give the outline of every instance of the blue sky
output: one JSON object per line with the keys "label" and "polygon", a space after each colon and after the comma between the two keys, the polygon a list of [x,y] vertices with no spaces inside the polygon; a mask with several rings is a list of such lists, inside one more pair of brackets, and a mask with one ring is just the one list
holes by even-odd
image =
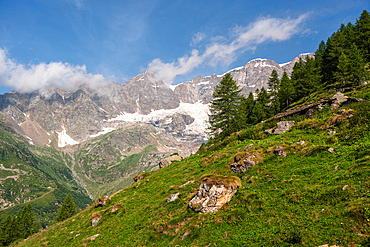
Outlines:
{"label": "blue sky", "polygon": [[175,84],[192,79],[199,75],[221,74],[230,69],[241,66],[255,58],[268,58],[280,63],[290,61],[300,53],[314,52],[321,40],[326,40],[342,23],[355,22],[364,9],[370,10],[369,0],[271,1],[198,1],[194,0],[178,1],[162,1],[158,0],[138,1],[53,0],[0,0],[0,94],[15,88],[20,91],[27,92],[50,86],[61,86],[67,88],[82,82],[97,84],[113,81],[122,83],[147,69],[154,71],[168,83]]}

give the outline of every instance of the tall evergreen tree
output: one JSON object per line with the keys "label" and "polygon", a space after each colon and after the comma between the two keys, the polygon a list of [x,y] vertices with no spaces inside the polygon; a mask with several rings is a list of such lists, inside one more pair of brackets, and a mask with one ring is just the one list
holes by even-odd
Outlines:
{"label": "tall evergreen tree", "polygon": [[241,115],[241,103],[242,97],[240,93],[241,90],[228,72],[219,83],[216,87],[213,94],[213,99],[210,104],[210,114],[209,118],[210,128],[210,135],[215,139],[221,139],[228,136],[232,133],[237,131],[241,129],[241,125],[240,121]]}
{"label": "tall evergreen tree", "polygon": [[355,30],[355,41],[357,46],[363,55],[366,62],[370,62],[370,16],[368,11],[364,10],[361,15],[357,20],[354,28]]}
{"label": "tall evergreen tree", "polygon": [[27,204],[22,211],[19,217],[17,217],[19,233],[19,237],[21,238],[25,238],[29,236],[38,231],[38,227],[34,222],[34,216],[31,204]]}
{"label": "tall evergreen tree", "polygon": [[347,50],[348,54],[347,56],[344,52],[339,56],[338,68],[335,74],[337,81],[344,85],[358,85],[364,80],[368,78],[368,72],[365,67],[366,64],[363,57],[355,44],[352,44],[351,49]]}
{"label": "tall evergreen tree", "polygon": [[254,97],[252,92],[250,92],[248,97],[247,98],[243,97],[242,100],[241,108],[242,110],[241,114],[243,115],[243,120],[242,120],[246,125],[250,124],[254,124],[253,123],[250,118],[252,113],[255,102]]}
{"label": "tall evergreen tree", "polygon": [[276,114],[279,112],[280,108],[280,103],[278,99],[278,91],[280,87],[280,82],[277,71],[274,69],[272,72],[268,82],[269,95],[271,100],[271,107],[274,114]]}
{"label": "tall evergreen tree", "polygon": [[263,86],[260,91],[255,90],[258,92],[256,103],[254,105],[250,118],[251,123],[254,124],[258,123],[263,120],[271,116],[272,112],[269,106],[270,101],[269,96],[267,92]]}
{"label": "tall evergreen tree", "polygon": [[287,108],[293,99],[294,97],[295,90],[289,77],[286,72],[285,70],[281,79],[281,84],[280,88],[278,92],[278,96],[282,109]]}
{"label": "tall evergreen tree", "polygon": [[72,216],[77,213],[77,209],[74,202],[72,197],[69,193],[64,202],[61,206],[59,210],[58,214],[54,220],[56,222],[60,222]]}

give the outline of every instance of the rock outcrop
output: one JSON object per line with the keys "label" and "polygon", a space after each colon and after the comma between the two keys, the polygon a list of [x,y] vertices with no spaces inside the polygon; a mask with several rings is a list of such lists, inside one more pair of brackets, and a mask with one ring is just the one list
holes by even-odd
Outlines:
{"label": "rock outcrop", "polygon": [[237,192],[237,188],[241,186],[240,178],[232,176],[224,176],[211,174],[205,176],[201,181],[198,193],[189,201],[189,207],[193,209],[194,211],[204,213],[214,213],[221,209],[223,205],[230,201],[234,194]]}
{"label": "rock outcrop", "polygon": [[168,166],[173,162],[176,161],[182,161],[183,159],[183,157],[177,154],[176,154],[174,155],[173,155],[161,160],[159,163],[159,167],[160,169]]}
{"label": "rock outcrop", "polygon": [[250,169],[255,165],[258,163],[259,159],[256,155],[250,152],[244,152],[236,154],[233,158],[233,162],[230,166],[230,169],[235,172],[235,173],[240,174],[244,173],[245,171]]}
{"label": "rock outcrop", "polygon": [[294,121],[282,121],[277,123],[277,128],[275,129],[269,129],[265,130],[265,133],[274,134],[278,134],[276,135],[283,134],[289,130],[294,124]]}

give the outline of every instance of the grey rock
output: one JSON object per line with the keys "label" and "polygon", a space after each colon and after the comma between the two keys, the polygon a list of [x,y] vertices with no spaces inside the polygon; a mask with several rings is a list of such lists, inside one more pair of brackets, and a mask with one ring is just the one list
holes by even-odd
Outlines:
{"label": "grey rock", "polygon": [[294,121],[282,121],[277,123],[277,129],[275,129],[274,134],[282,134],[289,130],[294,124]]}
{"label": "grey rock", "polygon": [[334,99],[339,103],[339,106],[342,102],[346,101],[348,97],[343,94],[344,93],[338,92],[331,98]]}
{"label": "grey rock", "polygon": [[285,151],[283,146],[276,146],[274,150],[274,154],[282,157],[286,157],[287,155]]}
{"label": "grey rock", "polygon": [[180,193],[175,193],[177,194],[173,194],[168,197],[167,202],[171,202],[176,200],[178,198],[179,194]]}
{"label": "grey rock", "polygon": [[330,148],[329,147],[328,152],[333,153],[335,152],[333,148]]}
{"label": "grey rock", "polygon": [[236,173],[238,174],[242,174],[243,173],[247,170],[252,168],[255,164],[255,163],[252,158],[253,157],[250,157],[243,160],[244,161],[234,162],[234,163],[230,165],[230,169]]}
{"label": "grey rock", "polygon": [[344,185],[346,186],[343,186],[342,191],[343,189],[343,191],[347,189],[348,185]]}
{"label": "grey rock", "polygon": [[87,238],[87,239],[91,241],[97,238],[100,234],[96,234],[94,235]]}
{"label": "grey rock", "polygon": [[339,166],[337,165],[334,169],[333,171],[337,172],[336,171],[338,170]]}

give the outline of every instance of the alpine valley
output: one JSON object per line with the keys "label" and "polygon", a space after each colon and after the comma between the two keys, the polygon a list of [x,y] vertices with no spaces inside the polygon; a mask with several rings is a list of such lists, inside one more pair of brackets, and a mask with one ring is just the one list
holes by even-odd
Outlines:
{"label": "alpine valley", "polygon": [[[146,71],[122,84],[112,83],[96,88],[90,88],[86,85],[69,91],[58,88],[48,88],[30,93],[21,93],[13,91],[0,95],[0,107],[1,117],[0,130],[1,134],[0,195],[0,207],[5,215],[14,215],[30,202],[35,212],[37,220],[44,227],[49,227],[66,195],[70,192],[81,210],[100,195],[109,195],[131,184],[134,176],[145,171],[157,170],[160,161],[174,153],[187,157],[196,152],[207,139],[209,106],[214,89],[223,76],[214,74],[206,77],[198,76],[192,80],[175,86],[167,84],[152,72]],[[255,59],[229,72],[240,87],[245,95],[263,87],[267,88],[267,82],[274,68],[281,78],[284,70],[290,75],[294,65],[300,57],[313,56],[313,53],[300,55],[289,63],[279,64],[267,59]]]}

